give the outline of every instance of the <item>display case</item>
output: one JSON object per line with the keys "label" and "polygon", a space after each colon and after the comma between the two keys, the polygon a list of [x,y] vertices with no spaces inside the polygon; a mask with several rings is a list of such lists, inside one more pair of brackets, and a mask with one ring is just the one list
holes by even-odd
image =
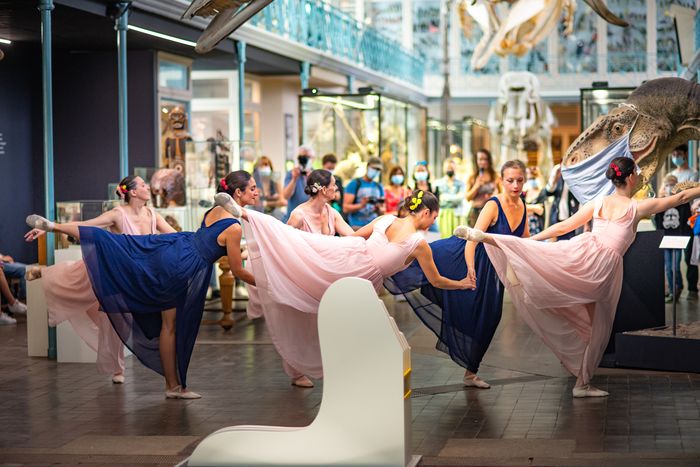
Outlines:
{"label": "display case", "polygon": [[317,154],[335,153],[341,160],[359,156],[360,161],[365,161],[370,157],[381,157],[385,167],[398,165],[406,170],[418,160],[425,160],[427,147],[426,128],[426,108],[381,94],[373,92],[365,94],[315,94],[300,96],[301,142],[312,147]]}
{"label": "display case", "polygon": [[594,122],[600,115],[605,115],[621,103],[626,101],[627,98],[635,88],[631,87],[622,87],[620,88],[584,88],[580,90],[581,128],[582,132]]}
{"label": "display case", "polygon": [[[64,201],[56,203],[56,223],[80,222],[96,218],[103,213],[112,209],[120,204],[120,200],[77,200],[75,201]],[[55,249],[62,249],[67,248],[71,245],[75,245],[79,244],[79,240],[64,234],[57,233],[55,235]]]}

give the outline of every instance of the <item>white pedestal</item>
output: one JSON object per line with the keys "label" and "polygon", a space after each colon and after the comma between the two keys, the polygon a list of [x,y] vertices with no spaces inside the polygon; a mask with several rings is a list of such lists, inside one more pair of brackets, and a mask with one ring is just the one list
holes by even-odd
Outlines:
{"label": "white pedestal", "polygon": [[28,281],[26,285],[27,291],[27,342],[28,356],[33,357],[48,357],[48,318],[45,299],[41,279],[37,279],[32,281]]}

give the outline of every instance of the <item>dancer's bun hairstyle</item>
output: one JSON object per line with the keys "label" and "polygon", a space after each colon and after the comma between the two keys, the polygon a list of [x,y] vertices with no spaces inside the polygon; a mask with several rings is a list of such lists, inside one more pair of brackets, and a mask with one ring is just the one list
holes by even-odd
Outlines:
{"label": "dancer's bun hairstyle", "polygon": [[116,194],[127,203],[130,201],[131,196],[129,192],[134,189],[135,189],[137,185],[135,179],[138,177],[135,175],[129,175],[121,180],[118,185],[116,190]]}
{"label": "dancer's bun hairstyle", "polygon": [[626,183],[626,179],[635,171],[636,165],[632,158],[625,157],[617,157],[611,162],[606,171],[606,178],[610,179],[616,187],[624,186]]}
{"label": "dancer's bun hairstyle", "polygon": [[317,196],[321,189],[321,188],[329,186],[334,176],[328,171],[323,169],[318,169],[312,171],[307,178],[307,182],[305,188],[304,186],[304,191],[308,196],[313,197]]}
{"label": "dancer's bun hairstyle", "polygon": [[239,170],[230,173],[225,177],[220,180],[217,189],[217,193],[222,192],[228,193],[229,195],[233,197],[236,189],[239,189],[244,192],[252,176],[247,172],[243,170]]}
{"label": "dancer's bun hairstyle", "polygon": [[432,192],[421,190],[414,190],[411,195],[405,198],[403,202],[403,207],[410,213],[417,213],[425,209],[435,213],[439,208],[439,202],[437,197]]}

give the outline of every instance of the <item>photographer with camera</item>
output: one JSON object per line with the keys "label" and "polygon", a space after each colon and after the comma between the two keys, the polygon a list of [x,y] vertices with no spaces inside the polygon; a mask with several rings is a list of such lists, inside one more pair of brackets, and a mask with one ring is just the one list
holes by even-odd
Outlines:
{"label": "photographer with camera", "polygon": [[384,189],[382,185],[379,181],[382,169],[382,163],[380,159],[372,156],[368,161],[366,173],[363,177],[354,179],[348,183],[346,187],[343,202],[343,210],[347,215],[349,224],[355,231],[368,224],[377,217],[384,214],[385,210],[384,201]]}
{"label": "photographer with camera", "polygon": [[298,206],[309,199],[308,195],[303,191],[307,183],[307,178],[312,170],[312,161],[314,157],[314,150],[308,146],[300,146],[297,151],[297,159],[298,165],[286,174],[284,182],[284,187],[282,192],[283,196],[287,201],[287,215],[282,219],[283,223],[287,221],[291,212]]}

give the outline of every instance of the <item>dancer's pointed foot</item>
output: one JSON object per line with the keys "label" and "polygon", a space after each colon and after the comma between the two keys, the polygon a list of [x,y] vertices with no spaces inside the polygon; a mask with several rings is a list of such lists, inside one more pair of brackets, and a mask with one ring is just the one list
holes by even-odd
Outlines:
{"label": "dancer's pointed foot", "polygon": [[573,398],[596,397],[605,397],[609,395],[609,393],[600,389],[596,388],[589,384],[582,386],[573,388]]}
{"label": "dancer's pointed foot", "polygon": [[30,281],[41,278],[42,276],[42,268],[38,266],[31,266],[33,267],[28,267],[25,272],[25,279],[26,281]]}
{"label": "dancer's pointed foot", "polygon": [[27,217],[26,220],[27,225],[32,228],[35,228],[46,231],[53,231],[55,224],[47,219],[43,217],[36,214],[32,214]]}
{"label": "dancer's pointed foot", "polygon": [[296,386],[302,388],[313,388],[314,386],[313,382],[307,377],[306,376],[302,376],[298,378],[293,380],[292,381],[291,385]]}
{"label": "dancer's pointed foot", "polygon": [[165,395],[166,399],[198,399],[203,397],[197,393],[184,389],[179,385],[171,389],[166,390]]}
{"label": "dancer's pointed foot", "polygon": [[474,387],[482,389],[486,389],[491,388],[489,384],[480,378],[474,373],[466,373],[464,377],[463,382],[465,387]]}
{"label": "dancer's pointed foot", "polygon": [[454,235],[465,240],[481,242],[486,238],[486,234],[480,230],[469,227],[470,226],[461,225],[454,229]]}
{"label": "dancer's pointed foot", "polygon": [[123,373],[118,373],[120,374],[114,374],[112,377],[112,382],[115,384],[124,384],[125,381],[125,377]]}
{"label": "dancer's pointed foot", "polygon": [[221,207],[231,214],[237,219],[241,217],[242,213],[242,209],[229,194],[224,192],[220,192],[215,195],[214,199],[216,205]]}

